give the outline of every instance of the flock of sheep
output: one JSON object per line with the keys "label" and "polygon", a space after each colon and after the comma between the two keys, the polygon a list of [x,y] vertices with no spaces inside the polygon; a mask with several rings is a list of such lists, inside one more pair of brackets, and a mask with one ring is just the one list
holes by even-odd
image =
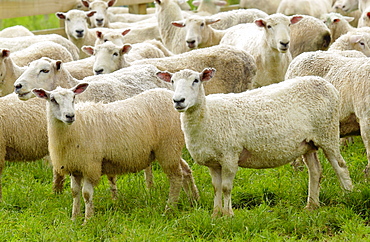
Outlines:
{"label": "flock of sheep", "polygon": [[[322,168],[316,152],[320,147],[335,171],[343,189],[351,191],[352,184],[348,168],[340,153],[340,138],[361,134],[370,161],[370,108],[368,99],[370,68],[370,21],[370,0],[354,0],[240,0],[240,9],[220,12],[220,7],[227,3],[221,0],[203,0],[191,2],[198,7],[196,12],[191,11],[187,2],[174,0],[154,0],[155,8],[149,8],[146,15],[130,14],[125,7],[115,7],[116,0],[77,0],[76,9],[54,14],[65,23],[66,38],[56,34],[37,36],[22,26],[9,27],[0,32],[0,176],[6,161],[29,161],[45,158],[51,161],[53,168],[53,190],[62,193],[65,176],[70,175],[73,199],[72,220],[79,216],[82,196],[85,203],[85,222],[94,214],[93,191],[103,174],[108,177],[113,199],[117,194],[117,175],[145,170],[145,177],[148,188],[153,184],[151,164],[156,160],[168,177],[170,186],[166,210],[175,209],[182,187],[193,203],[200,197],[190,167],[182,157],[182,149],[185,144],[196,164],[208,166],[215,192],[213,216],[233,215],[231,197],[234,178],[239,167],[259,169],[276,167],[290,163],[302,156],[309,173],[307,208],[312,209],[319,207],[319,191]],[[366,174],[370,172],[370,162],[364,170]],[[0,200],[2,195],[0,183]]]}

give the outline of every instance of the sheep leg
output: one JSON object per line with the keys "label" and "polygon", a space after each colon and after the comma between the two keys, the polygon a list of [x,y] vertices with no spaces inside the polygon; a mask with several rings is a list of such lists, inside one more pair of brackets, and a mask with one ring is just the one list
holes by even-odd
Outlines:
{"label": "sheep leg", "polygon": [[183,186],[185,191],[190,201],[193,206],[198,199],[199,201],[199,192],[195,184],[194,177],[193,179],[192,171],[188,164],[187,164],[185,160],[181,159],[181,164],[183,175]]}
{"label": "sheep leg", "polygon": [[82,176],[78,175],[75,175],[71,174],[71,187],[73,200],[72,217],[73,222],[80,213],[81,199],[81,184]]}
{"label": "sheep leg", "polygon": [[317,156],[317,152],[316,151],[314,152],[310,152],[304,155],[303,157],[309,173],[309,178],[308,195],[307,204],[305,208],[310,210],[315,209],[319,207],[319,199],[320,181],[322,173],[322,169],[321,164]]}
{"label": "sheep leg", "polygon": [[110,185],[111,195],[113,200],[117,199],[117,186],[116,184],[117,180],[117,176],[115,175],[107,175],[108,181],[109,179]]}
{"label": "sheep leg", "polygon": [[3,170],[5,166],[5,160],[1,160],[0,163],[0,202],[3,200],[2,195],[2,176]]}
{"label": "sheep leg", "polygon": [[224,204],[222,214],[228,216],[233,216],[234,214],[232,208],[231,193],[233,186],[233,181],[235,177],[238,168],[237,164],[236,166],[224,166],[223,165],[221,174],[222,178],[222,191],[224,198]]}
{"label": "sheep leg", "polygon": [[214,207],[212,217],[219,217],[222,213],[222,184],[221,171],[221,167],[208,167],[209,169],[212,180],[212,184],[214,189],[215,196],[214,197]]}
{"label": "sheep leg", "polygon": [[147,188],[152,188],[154,183],[153,180],[152,166],[151,164],[146,168],[145,169],[144,174]]}
{"label": "sheep leg", "polygon": [[369,140],[370,135],[369,122],[365,121],[362,121],[365,119],[366,121],[366,118],[361,118],[360,121],[360,127],[361,137],[363,141],[364,145],[366,149],[368,163],[364,170],[364,171],[366,178],[369,178],[370,174],[370,138]]}
{"label": "sheep leg", "polygon": [[341,187],[347,191],[351,191],[353,187],[352,183],[346,163],[340,153],[339,149],[332,150],[330,149],[326,149],[325,148],[324,153],[334,169],[336,174],[340,181]]}
{"label": "sheep leg", "polygon": [[84,224],[86,223],[88,219],[92,217],[94,213],[93,197],[94,189],[93,185],[88,179],[84,179],[82,191],[83,196],[85,204],[85,219]]}
{"label": "sheep leg", "polygon": [[56,193],[62,193],[64,185],[64,175],[59,174],[54,168],[53,170],[53,191]]}
{"label": "sheep leg", "polygon": [[177,207],[177,205],[182,185],[183,180],[181,167],[179,162],[167,162],[167,164],[172,164],[169,166],[162,166],[162,168],[168,177],[170,185],[169,194],[167,203],[165,211],[166,210],[167,211]]}

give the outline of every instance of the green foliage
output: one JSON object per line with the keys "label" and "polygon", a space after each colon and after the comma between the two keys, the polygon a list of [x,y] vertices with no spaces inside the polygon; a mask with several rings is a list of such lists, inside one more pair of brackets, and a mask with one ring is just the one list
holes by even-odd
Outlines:
{"label": "green foliage", "polygon": [[47,15],[40,15],[23,17],[6,19],[0,20],[0,30],[9,27],[17,25],[22,25],[27,28],[31,31],[38,30],[49,29],[58,28],[59,26],[59,19],[54,15],[56,14],[51,14]]}
{"label": "green foliage", "polygon": [[191,165],[201,198],[193,208],[184,192],[182,192],[178,209],[170,213],[163,214],[169,187],[167,178],[157,164],[154,167],[155,188],[148,190],[145,186],[143,173],[121,175],[118,181],[119,195],[117,200],[110,199],[109,183],[104,176],[94,192],[95,215],[84,227],[82,215],[75,223],[70,220],[72,204],[69,178],[66,179],[65,188],[63,194],[53,194],[52,189],[52,172],[50,166],[43,161],[7,163],[3,176],[3,189],[4,201],[0,205],[0,225],[1,241],[155,241],[297,241],[366,241],[366,237],[370,232],[369,222],[370,190],[362,172],[367,163],[361,138],[356,138],[355,143],[343,148],[342,153],[348,164],[355,188],[353,192],[343,192],[333,170],[322,154],[319,154],[323,167],[323,175],[320,194],[321,208],[314,211],[304,211],[307,196],[308,175],[305,168],[301,171],[296,171],[289,165],[273,169],[257,170],[240,168],[235,179],[232,197],[235,217],[211,219],[213,203],[213,190],[208,169],[193,162],[185,148],[183,156]]}

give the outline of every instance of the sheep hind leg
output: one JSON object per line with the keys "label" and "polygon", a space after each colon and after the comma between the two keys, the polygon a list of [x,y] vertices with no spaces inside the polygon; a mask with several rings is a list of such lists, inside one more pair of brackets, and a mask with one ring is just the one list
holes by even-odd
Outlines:
{"label": "sheep hind leg", "polygon": [[320,180],[321,178],[322,173],[322,169],[321,164],[317,156],[317,152],[316,151],[314,152],[310,152],[304,155],[303,157],[309,173],[309,178],[308,195],[307,204],[305,208],[311,210],[318,208],[320,206],[319,201]]}
{"label": "sheep hind leg", "polygon": [[350,177],[348,168],[345,161],[341,155],[339,149],[335,150],[325,149],[327,150],[323,150],[325,155],[331,164],[336,174],[340,181],[341,186],[344,190],[351,191],[353,188],[352,182]]}
{"label": "sheep hind leg", "polygon": [[153,187],[154,181],[153,183],[153,178],[152,165],[150,164],[146,169],[145,167],[144,174],[144,175],[146,183],[146,187],[150,189],[151,188]]}
{"label": "sheep hind leg", "polygon": [[212,184],[214,189],[214,204],[212,216],[213,218],[220,217],[222,214],[222,184],[221,171],[221,167],[208,167],[209,169],[212,180]]}
{"label": "sheep hind leg", "polygon": [[82,176],[78,175],[75,175],[71,174],[71,188],[73,200],[72,215],[72,219],[74,222],[76,218],[79,214],[80,216],[81,197],[81,186]]}
{"label": "sheep hind leg", "polygon": [[94,213],[93,197],[94,189],[93,185],[88,179],[84,179],[83,187],[82,189],[82,193],[84,198],[85,206],[85,217],[84,223],[85,225],[88,220],[88,219],[92,217]]}
{"label": "sheep hind leg", "polygon": [[182,187],[183,179],[181,167],[179,162],[170,162],[171,165],[162,166],[162,168],[166,174],[169,180],[170,185],[168,198],[167,203],[165,210],[166,211],[168,211],[177,208],[177,204],[179,199],[180,193]]}
{"label": "sheep hind leg", "polygon": [[107,175],[107,177],[110,183],[110,187],[112,199],[115,200],[117,199],[117,186],[116,184],[117,180],[117,176],[115,175]]}
{"label": "sheep hind leg", "polygon": [[3,161],[0,161],[0,201],[1,203],[3,199],[2,194],[2,176],[3,170],[5,166],[5,160],[1,160]]}
{"label": "sheep hind leg", "polygon": [[199,192],[195,184],[194,177],[193,179],[192,171],[188,164],[187,164],[185,160],[181,159],[181,164],[183,175],[183,186],[185,191],[190,201],[193,206],[199,199]]}

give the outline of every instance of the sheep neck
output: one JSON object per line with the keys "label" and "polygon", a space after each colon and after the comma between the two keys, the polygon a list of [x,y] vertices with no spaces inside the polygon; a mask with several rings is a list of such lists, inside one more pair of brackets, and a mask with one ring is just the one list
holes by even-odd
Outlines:
{"label": "sheep neck", "polygon": [[207,115],[208,111],[204,89],[202,87],[202,91],[198,97],[197,103],[191,107],[187,109],[184,113],[181,114],[181,119],[183,128],[189,133],[198,132],[201,125],[201,124],[205,122]]}

